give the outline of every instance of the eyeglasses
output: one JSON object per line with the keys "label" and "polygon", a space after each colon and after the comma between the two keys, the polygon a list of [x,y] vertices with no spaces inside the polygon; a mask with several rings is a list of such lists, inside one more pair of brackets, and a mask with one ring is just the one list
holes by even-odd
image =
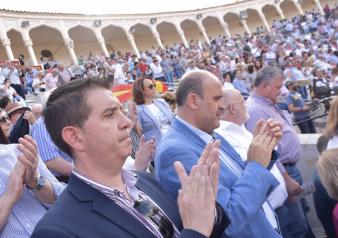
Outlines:
{"label": "eyeglasses", "polygon": [[7,114],[3,116],[0,118],[0,123],[6,123],[7,121],[8,119],[9,121],[9,117]]}
{"label": "eyeglasses", "polygon": [[155,85],[154,84],[149,84],[151,85],[147,86],[148,90],[149,88],[150,90],[155,88]]}
{"label": "eyeglasses", "polygon": [[156,207],[148,200],[140,200],[134,202],[134,207],[136,211],[137,211],[144,216],[149,218],[152,221],[158,226],[160,232],[164,238],[170,238],[173,236],[174,232],[174,228],[172,222]]}

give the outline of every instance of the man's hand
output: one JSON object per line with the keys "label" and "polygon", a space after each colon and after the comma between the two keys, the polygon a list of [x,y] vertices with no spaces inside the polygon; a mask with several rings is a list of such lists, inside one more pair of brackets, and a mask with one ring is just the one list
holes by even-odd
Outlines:
{"label": "man's hand", "polygon": [[267,120],[267,127],[270,134],[271,135],[277,139],[277,143],[279,142],[283,134],[282,126],[281,123],[274,119],[271,118]]}
{"label": "man's hand", "polygon": [[20,156],[18,156],[18,159],[21,163],[25,170],[24,182],[28,187],[32,188],[36,187],[36,178],[38,174],[37,172],[38,160],[37,149],[37,145],[31,136],[25,135],[24,138],[20,138],[19,141],[18,149],[24,154]]}
{"label": "man's hand", "polygon": [[259,120],[256,124],[256,128],[255,126],[253,134],[254,137],[258,135],[258,134],[262,134],[266,130],[269,134],[277,139],[277,144],[281,138],[283,134],[282,127],[281,123],[276,120],[272,118],[271,118],[267,120],[266,119],[266,123],[263,119]]}
{"label": "man's hand", "polygon": [[134,169],[137,170],[143,171],[147,169],[148,166],[151,159],[152,158],[153,158],[155,150],[155,143],[154,139],[148,140],[150,141],[145,142],[145,138],[143,134],[140,139],[140,142],[139,147],[136,153],[135,158]]}
{"label": "man's hand", "polygon": [[10,174],[8,180],[5,192],[4,191],[3,197],[8,201],[8,205],[11,207],[21,198],[24,186],[24,178],[25,170],[23,166],[18,162]]}
{"label": "man's hand", "polygon": [[23,117],[25,119],[29,122],[30,125],[32,125],[36,122],[36,118],[35,118],[33,113],[31,111],[27,110],[26,110]]}
{"label": "man's hand", "polygon": [[283,175],[285,182],[286,187],[288,195],[288,200],[289,202],[293,202],[297,200],[297,196],[303,192],[303,190],[301,186],[300,186],[298,182],[288,175],[288,173],[284,173]]}
{"label": "man's hand", "polygon": [[311,110],[311,106],[309,105],[304,105],[302,109],[302,110],[306,112],[310,110]]}
{"label": "man's hand", "polygon": [[220,141],[212,142],[207,145],[197,164],[192,169],[189,176],[187,175],[186,171],[181,163],[177,161],[174,164],[176,171],[181,183],[181,188],[178,194],[178,206],[184,228],[194,230],[208,237],[210,236],[214,225],[215,217],[216,198],[218,187],[218,179],[220,167],[219,154],[219,149]]}
{"label": "man's hand", "polygon": [[265,121],[261,120],[257,122],[256,127],[254,132],[254,136],[249,148],[248,153],[248,161],[256,161],[256,162],[261,164],[262,166],[266,168],[269,164],[271,157],[272,151],[278,142],[276,137],[271,134],[269,129],[267,129],[268,125],[268,122],[263,122]]}

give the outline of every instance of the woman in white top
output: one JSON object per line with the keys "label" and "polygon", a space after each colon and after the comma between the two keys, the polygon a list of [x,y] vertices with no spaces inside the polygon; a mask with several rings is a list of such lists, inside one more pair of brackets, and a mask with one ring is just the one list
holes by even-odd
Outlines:
{"label": "woman in white top", "polygon": [[165,100],[161,99],[155,99],[156,93],[155,85],[154,81],[150,78],[140,78],[135,81],[133,85],[133,95],[134,101],[137,106],[137,117],[140,124],[142,128],[142,132],[145,137],[146,141],[154,138],[157,146],[163,135],[165,135],[170,127],[173,119],[173,113],[170,108],[168,104]]}
{"label": "woman in white top", "polygon": [[330,109],[328,116],[327,123],[326,132],[328,136],[330,139],[328,143],[327,149],[329,149],[338,148],[338,97],[335,97],[335,98],[332,103]]}
{"label": "woman in white top", "polygon": [[10,79],[6,78],[8,79],[5,79],[3,84],[1,88],[2,89],[7,93],[8,93],[9,97],[13,102],[14,100],[14,98],[18,96],[19,96],[13,87],[10,86],[11,82]]}

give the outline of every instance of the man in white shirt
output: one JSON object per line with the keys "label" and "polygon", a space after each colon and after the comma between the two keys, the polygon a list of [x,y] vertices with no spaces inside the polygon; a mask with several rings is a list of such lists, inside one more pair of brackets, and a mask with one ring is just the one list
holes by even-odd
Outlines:
{"label": "man in white shirt", "polygon": [[129,67],[128,63],[125,63],[122,67],[116,68],[116,70],[114,74],[114,86],[127,83],[127,77],[126,77]]}
{"label": "man in white shirt", "polygon": [[[246,107],[244,98],[238,90],[234,89],[223,89],[223,99],[226,106],[220,122],[220,127],[215,131],[225,138],[240,156],[243,161],[247,161],[247,155],[253,136],[245,127],[244,123],[248,120],[249,116]],[[269,196],[267,200],[270,206],[275,209],[279,220],[282,233],[284,237],[288,237],[289,230],[289,224],[284,212],[288,209],[283,205],[288,196],[285,181],[282,174],[275,163],[271,168],[270,171],[278,181],[280,184]],[[263,209],[265,212],[264,206]]]}

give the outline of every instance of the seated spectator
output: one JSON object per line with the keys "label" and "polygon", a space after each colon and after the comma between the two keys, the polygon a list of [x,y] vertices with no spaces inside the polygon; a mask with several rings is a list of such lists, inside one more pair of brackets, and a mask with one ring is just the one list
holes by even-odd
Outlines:
{"label": "seated spectator", "polygon": [[172,92],[166,92],[160,96],[169,104],[169,105],[173,113],[175,113],[176,109],[176,97],[174,93]]}
{"label": "seated spectator", "polygon": [[156,145],[160,142],[161,138],[165,135],[170,127],[171,123],[173,119],[173,114],[168,104],[162,99],[155,99],[156,91],[154,81],[150,78],[140,78],[135,81],[133,85],[133,94],[134,102],[136,103],[138,112],[137,113],[138,120],[142,128],[142,132],[145,137],[146,141],[154,138]]}
{"label": "seated spectator", "polygon": [[[194,171],[193,166],[198,160],[202,153],[204,146],[215,138],[221,141],[220,153],[221,167],[219,182],[219,188],[217,200],[231,220],[231,224],[225,231],[225,237],[281,237],[277,221],[272,209],[266,202],[268,196],[278,185],[277,181],[267,168],[270,162],[272,151],[280,137],[280,128],[278,122],[261,122],[257,128],[257,133],[250,146],[247,163],[243,162],[239,155],[226,139],[214,131],[219,125],[219,119],[226,108],[222,96],[222,87],[218,78],[209,72],[200,70],[194,70],[183,75],[176,92],[178,109],[177,114],[168,133],[161,141],[155,153],[155,173],[157,178],[170,197],[178,198],[180,185],[173,167],[174,161],[181,161],[188,171]],[[270,128],[263,133],[263,128]],[[266,140],[259,142],[263,136]],[[275,132],[270,134],[270,129]]]}
{"label": "seated spectator", "polygon": [[[313,193],[313,199],[316,211],[317,216],[321,223],[324,229],[325,233],[327,237],[335,237],[335,232],[332,215],[334,209],[337,203],[337,200],[335,200],[329,196],[319,178],[317,169],[315,169],[313,176],[313,182],[315,187],[315,191]],[[318,138],[317,145],[317,149],[320,155],[326,150],[329,137],[323,135]]]}
{"label": "seated spectator", "polygon": [[234,79],[232,83],[234,87],[234,88],[241,92],[241,93],[246,99],[249,96],[250,92],[245,81],[245,78],[243,76],[241,71],[240,70],[236,70]]}
{"label": "seated spectator", "polygon": [[[47,207],[53,204],[64,188],[64,185],[59,183],[44,165],[42,161],[38,159],[36,144],[29,135],[24,138],[20,138],[20,145],[0,145],[1,160],[0,161],[0,185],[2,189],[0,191],[0,237],[18,237],[29,238],[33,232],[34,228],[38,222],[44,215],[47,211]],[[2,119],[5,115],[4,112],[0,112]],[[0,121],[0,126],[4,123]]]}
{"label": "seated spectator", "polygon": [[[323,152],[320,157],[317,166],[319,176],[322,183],[329,195],[331,197],[336,200],[338,200],[338,186],[337,182],[338,178],[338,170],[337,166],[338,162],[338,149],[330,149],[328,150]],[[336,233],[336,236],[338,236],[338,204],[337,204],[334,209],[332,215]]]}
{"label": "seated spectator", "polygon": [[331,104],[327,120],[326,133],[329,139],[327,147],[327,149],[338,148],[338,97],[335,97],[335,98]]}
{"label": "seated spectator", "polygon": [[[3,84],[1,88],[3,90],[7,93],[11,101],[17,100],[17,97],[20,97],[15,90],[15,89],[10,86],[11,84],[10,79],[5,79]],[[19,99],[18,99],[19,101],[21,100]]]}
{"label": "seated spectator", "polygon": [[[226,225],[222,210],[215,206],[216,193],[211,187],[217,188],[217,179],[219,171],[218,142],[209,144],[194,172],[187,176],[181,163],[177,163],[176,168],[182,183],[182,189],[178,200],[183,226],[183,231],[181,226],[178,212],[174,202],[167,196],[153,179],[144,173],[134,174],[122,169],[125,159],[129,155],[131,143],[129,132],[131,125],[130,121],[121,111],[120,102],[112,94],[108,82],[88,79],[75,80],[55,90],[49,98],[44,113],[47,129],[56,144],[73,158],[75,167],[66,190],[58,201],[47,213],[34,230],[32,238],[47,237],[109,237],[113,236],[120,237],[202,237],[220,237]],[[74,96],[86,100],[72,100]],[[215,208],[219,219],[215,222]],[[195,184],[195,189],[191,189],[191,184]],[[107,133],[114,136],[106,138]]]}
{"label": "seated spectator", "polygon": [[[46,128],[45,122],[43,117],[39,117],[33,126],[31,132],[32,138],[37,142],[39,155],[46,166],[57,179],[61,182],[67,183],[73,169],[72,159],[65,153],[56,146],[53,142]],[[43,100],[43,104],[45,104],[51,92],[47,92],[44,96]]]}
{"label": "seated spectator", "polygon": [[301,133],[306,134],[316,133],[316,130],[312,120],[308,112],[311,110],[311,106],[309,104],[305,104],[303,99],[299,93],[297,91],[297,86],[294,81],[287,81],[286,84],[287,88],[289,92],[286,98],[286,103],[288,107],[288,110],[293,113],[294,118],[295,122],[300,129]]}
{"label": "seated spectator", "polygon": [[32,125],[34,124],[36,120],[29,107],[19,105],[18,103],[12,102],[14,103],[9,103],[5,108],[8,115],[12,124],[14,125],[18,120],[18,119],[22,117],[28,121],[30,125]]}

